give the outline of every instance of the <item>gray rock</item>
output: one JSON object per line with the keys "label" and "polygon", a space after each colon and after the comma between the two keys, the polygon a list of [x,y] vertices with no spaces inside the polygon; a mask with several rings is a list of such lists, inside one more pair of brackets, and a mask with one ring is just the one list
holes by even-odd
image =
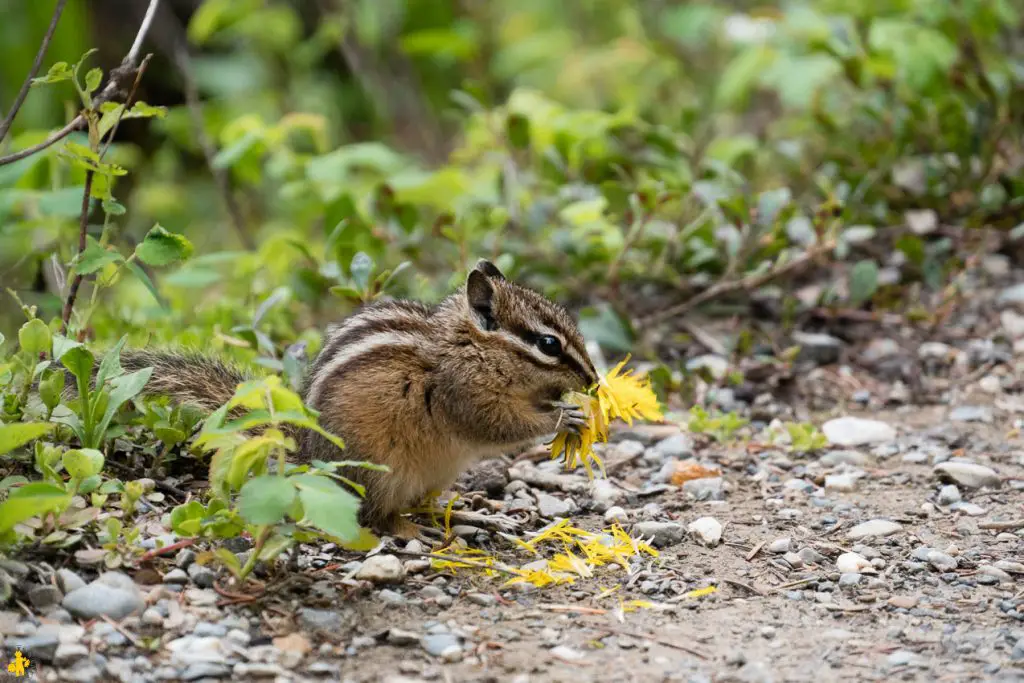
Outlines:
{"label": "gray rock", "polygon": [[1001,291],[997,298],[997,303],[1002,306],[1006,307],[1017,306],[1024,306],[1024,283],[1018,283]]}
{"label": "gray rock", "polygon": [[712,354],[705,354],[687,361],[686,368],[689,371],[695,373],[705,369],[713,379],[721,379],[725,377],[729,368],[729,364],[728,360],[720,356]]}
{"label": "gray rock", "polygon": [[195,563],[188,565],[187,574],[194,584],[200,588],[207,589],[212,588],[216,581],[216,573],[208,567]]}
{"label": "gray rock", "polygon": [[538,510],[543,517],[563,517],[568,515],[577,506],[568,500],[563,500],[544,492],[536,492]]}
{"label": "gray rock", "polygon": [[822,425],[822,431],[831,444],[848,447],[876,444],[896,440],[896,430],[885,422],[849,416],[831,419]]}
{"label": "gray rock", "polygon": [[184,548],[179,550],[175,557],[175,565],[181,569],[188,569],[195,561],[197,556],[195,552],[189,548]]}
{"label": "gray rock", "polygon": [[56,586],[50,585],[33,586],[28,592],[29,602],[37,609],[42,610],[59,604],[63,597],[61,591]]}
{"label": "gray rock", "polygon": [[625,497],[625,493],[610,481],[602,478],[595,478],[590,485],[590,497],[594,507],[597,512],[602,513],[621,502]]}
{"label": "gray rock", "polygon": [[621,524],[628,521],[628,514],[625,509],[619,506],[614,506],[605,511],[604,516],[604,521],[611,523],[617,523]]}
{"label": "gray rock", "polygon": [[835,363],[839,360],[843,346],[843,342],[837,338],[827,334],[817,333],[793,332],[792,337],[793,343],[801,347],[797,357],[798,362],[811,362],[821,366]]}
{"label": "gray rock", "polygon": [[693,456],[693,441],[688,435],[681,433],[669,437],[657,443],[651,450],[655,454],[662,459],[676,458],[681,459]]}
{"label": "gray rock", "polygon": [[874,462],[873,458],[866,454],[857,451],[849,450],[831,450],[826,452],[819,458],[819,462],[823,465],[830,467],[834,467],[843,464],[860,467],[865,467],[872,466]]}
{"label": "gray rock", "polygon": [[777,554],[783,554],[791,551],[792,544],[792,539],[789,537],[783,537],[772,541],[768,546],[768,551]]}
{"label": "gray rock", "polygon": [[678,544],[683,539],[685,532],[684,528],[680,524],[673,522],[643,521],[633,525],[632,529],[635,535],[641,536],[646,539],[652,539],[652,543],[657,547],[666,547]]}
{"label": "gray rock", "polygon": [[986,514],[986,510],[980,506],[976,504],[964,501],[960,501],[950,505],[950,510],[968,515],[969,516],[980,516]]}
{"label": "gray rock", "polygon": [[844,587],[849,587],[857,585],[863,580],[863,575],[859,573],[842,573],[840,577],[838,584]]}
{"label": "gray rock", "polygon": [[89,663],[84,664],[71,669],[66,669],[59,672],[59,681],[70,683],[92,683],[100,678],[101,673],[98,667]]}
{"label": "gray rock", "polygon": [[1000,315],[1000,320],[1004,331],[1009,338],[1015,340],[1024,338],[1024,316],[1012,310],[1003,310]]}
{"label": "gray rock", "polygon": [[423,636],[420,640],[420,644],[423,650],[432,656],[437,657],[446,661],[455,661],[461,657],[462,651],[460,640],[456,635],[448,633],[438,633]]}
{"label": "gray rock", "polygon": [[85,586],[86,582],[74,571],[67,569],[59,569],[56,574],[57,585],[65,595],[66,594]]}
{"label": "gray rock", "polygon": [[791,551],[785,553],[782,559],[794,569],[799,569],[804,566],[804,562],[800,555],[797,553]]}
{"label": "gray rock", "polygon": [[493,606],[497,604],[497,600],[494,596],[483,593],[470,593],[465,596],[469,601],[478,606],[487,607]]}
{"label": "gray rock", "polygon": [[1013,583],[1014,579],[1009,573],[995,566],[989,565],[980,565],[977,570],[979,575],[984,575],[995,578],[997,582],[1006,583]]}
{"label": "gray rock", "polygon": [[367,558],[356,573],[355,578],[376,583],[393,583],[400,582],[404,577],[404,568],[400,560],[395,555],[382,554]]}
{"label": "gray rock", "polygon": [[388,631],[387,638],[387,642],[392,645],[402,647],[416,644],[420,642],[421,636],[415,632],[397,628],[393,628]]}
{"label": "gray rock", "polygon": [[856,525],[847,532],[846,537],[851,540],[860,540],[866,538],[888,536],[898,532],[902,530],[902,525],[893,521],[881,519],[875,519]]}
{"label": "gray rock", "polygon": [[699,501],[718,500],[724,500],[725,496],[724,487],[724,480],[720,477],[707,477],[685,481],[682,486],[683,492]]}
{"label": "gray rock", "polygon": [[186,681],[193,681],[210,678],[225,678],[231,676],[232,670],[228,665],[210,662],[198,662],[188,666],[181,675],[181,680]]}
{"label": "gray rock", "polygon": [[[185,570],[179,568],[175,568],[166,573],[163,578],[163,582],[168,584],[183,585],[189,583],[189,577]],[[193,567],[198,565],[189,565]]]}
{"label": "gray rock", "polygon": [[972,462],[956,461],[948,461],[937,464],[932,471],[940,480],[952,482],[962,487],[969,488],[998,487],[1001,483],[1001,479],[995,471],[987,467]]}
{"label": "gray rock", "polygon": [[343,629],[344,623],[340,614],[336,611],[319,609],[305,608],[299,608],[297,615],[297,622],[301,629],[308,631],[325,631],[334,633],[338,633]]}
{"label": "gray rock", "polygon": [[939,492],[937,497],[937,501],[940,505],[947,506],[960,501],[961,499],[961,494],[956,485],[949,484],[942,487]]}
{"label": "gray rock", "polygon": [[847,472],[838,474],[829,474],[825,476],[825,489],[843,492],[851,492],[855,490],[857,478],[854,473]]}
{"label": "gray rock", "polygon": [[36,634],[11,640],[22,652],[28,658],[51,664],[60,643],[59,634],[54,630],[40,630]]}
{"label": "gray rock", "polygon": [[86,658],[89,654],[89,648],[83,644],[79,643],[61,643],[56,650],[53,659],[53,665],[60,667],[66,667],[81,659]]}
{"label": "gray rock", "polygon": [[899,355],[901,352],[901,347],[897,341],[889,338],[876,338],[871,341],[863,351],[861,355],[862,360],[868,364],[874,364],[886,359]]}
{"label": "gray rock", "polygon": [[991,423],[994,419],[991,408],[986,406],[976,406],[967,405],[954,408],[949,415],[949,420],[960,422],[976,422]]}
{"label": "gray rock", "polygon": [[131,614],[142,611],[145,606],[141,593],[130,577],[119,572],[106,572],[91,583],[67,594],[61,603],[64,608],[79,619],[94,619],[106,616],[119,621]]}
{"label": "gray rock", "polygon": [[947,554],[937,550],[931,550],[926,557],[927,561],[932,567],[941,572],[946,572],[955,570],[958,566],[958,561],[953,557]]}

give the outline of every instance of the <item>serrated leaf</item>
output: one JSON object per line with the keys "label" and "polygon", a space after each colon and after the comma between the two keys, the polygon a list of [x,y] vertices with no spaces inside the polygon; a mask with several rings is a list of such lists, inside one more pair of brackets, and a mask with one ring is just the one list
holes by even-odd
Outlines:
{"label": "serrated leaf", "polygon": [[250,524],[263,525],[276,524],[283,519],[293,504],[296,496],[296,489],[289,479],[274,475],[263,475],[251,479],[242,487],[239,498],[239,512]]}
{"label": "serrated leaf", "polygon": [[182,235],[169,232],[157,223],[148,233],[141,244],[137,246],[135,252],[140,260],[151,266],[162,266],[185,260],[192,254],[194,248],[190,241]]}
{"label": "serrated leaf", "polygon": [[35,439],[48,433],[54,429],[55,425],[48,423],[13,423],[15,424],[0,425],[0,455],[5,454]]}

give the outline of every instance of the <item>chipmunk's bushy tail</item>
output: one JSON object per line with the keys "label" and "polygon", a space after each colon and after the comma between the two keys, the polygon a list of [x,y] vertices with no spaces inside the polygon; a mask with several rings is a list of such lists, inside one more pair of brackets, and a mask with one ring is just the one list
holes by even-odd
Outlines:
{"label": "chipmunk's bushy tail", "polygon": [[144,390],[144,394],[168,396],[175,403],[192,405],[207,411],[215,410],[228,401],[234,394],[238,384],[255,378],[254,374],[222,359],[191,350],[127,350],[122,352],[120,360],[122,366],[128,373],[152,366],[153,372]]}

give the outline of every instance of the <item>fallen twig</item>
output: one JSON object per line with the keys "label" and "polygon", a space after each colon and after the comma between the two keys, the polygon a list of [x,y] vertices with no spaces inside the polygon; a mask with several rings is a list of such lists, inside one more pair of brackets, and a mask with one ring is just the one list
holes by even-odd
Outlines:
{"label": "fallen twig", "polygon": [[981,529],[1004,531],[1010,531],[1024,528],[1024,519],[1015,519],[1017,520],[996,521],[979,523],[978,527]]}
{"label": "fallen twig", "polygon": [[598,628],[611,634],[648,640],[670,648],[679,650],[685,652],[703,660],[709,659],[707,655],[693,648],[657,636],[624,630],[602,625]]}

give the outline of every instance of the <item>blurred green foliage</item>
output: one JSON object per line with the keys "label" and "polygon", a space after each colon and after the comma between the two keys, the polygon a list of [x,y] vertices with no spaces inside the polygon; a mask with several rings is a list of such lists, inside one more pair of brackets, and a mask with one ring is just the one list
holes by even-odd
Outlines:
{"label": "blurred green foliage", "polygon": [[[99,240],[105,222],[110,244],[129,253],[156,222],[195,244],[194,257],[153,277],[157,294],[112,261],[87,277],[86,291],[103,282],[90,333],[106,344],[127,333],[130,345],[175,341],[224,348],[281,370],[288,345],[304,340],[315,353],[321,326],[381,293],[435,299],[452,287],[477,257],[490,256],[512,275],[568,301],[594,306],[602,296],[622,312],[621,292],[686,292],[690,284],[752,272],[822,239],[821,207],[835,208],[847,236],[837,250],[842,257],[903,220],[907,209],[933,209],[941,223],[982,225],[1021,215],[1024,72],[1021,7],[1010,0],[830,0],[777,3],[596,0],[580,3],[407,0],[298,1],[226,0],[168,3],[179,18],[198,6],[182,27],[160,14],[146,49],[156,53],[139,94],[147,103],[169,107],[165,117],[125,123],[105,159],[128,172],[110,190],[121,215],[94,211],[90,234]],[[0,170],[0,279],[49,319],[60,312],[62,271],[74,257],[84,172],[61,156],[64,143]],[[43,66],[74,61],[99,42],[101,55],[124,55],[137,23],[112,32],[104,2],[71,1]],[[49,19],[49,3],[23,3],[5,10],[1,96],[8,103],[25,74]],[[193,49],[192,71],[202,97],[202,127],[216,148],[212,166],[227,175],[254,250],[244,250],[202,153],[170,46],[187,37]],[[60,83],[34,88],[7,142],[10,151],[38,142],[75,112],[75,91]],[[935,288],[951,263],[941,238],[910,232],[891,244]],[[845,295],[850,306],[868,306],[879,285],[877,256],[860,254]],[[592,333],[620,351],[630,343],[628,323],[598,306],[584,315]],[[11,337],[22,320],[12,299],[0,303],[0,329]],[[78,133],[67,144],[87,144]]]}

